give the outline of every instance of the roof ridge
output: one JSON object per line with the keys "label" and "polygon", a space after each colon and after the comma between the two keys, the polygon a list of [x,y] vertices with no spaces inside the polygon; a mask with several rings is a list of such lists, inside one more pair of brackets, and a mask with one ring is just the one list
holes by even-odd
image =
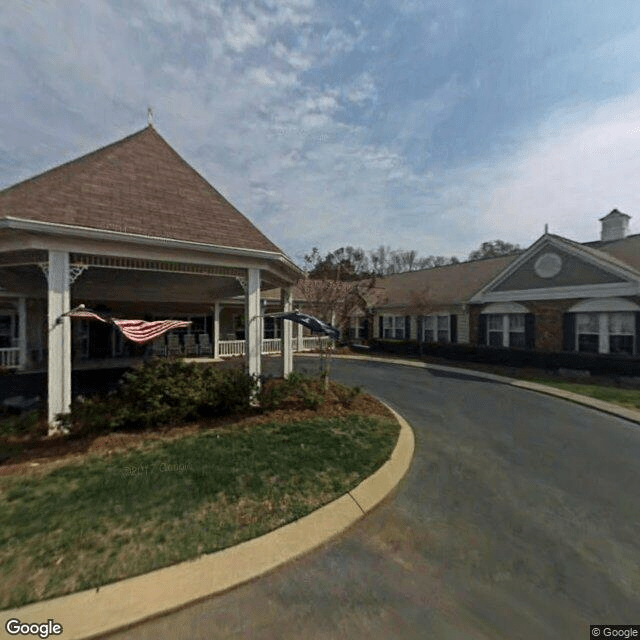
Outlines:
{"label": "roof ridge", "polygon": [[90,157],[126,142],[137,136],[141,135],[149,130],[155,131],[152,125],[148,126],[122,138],[86,153],[78,157],[54,166],[35,175],[8,186],[0,190],[0,197],[10,191],[27,183],[35,181],[54,172],[85,161]]}

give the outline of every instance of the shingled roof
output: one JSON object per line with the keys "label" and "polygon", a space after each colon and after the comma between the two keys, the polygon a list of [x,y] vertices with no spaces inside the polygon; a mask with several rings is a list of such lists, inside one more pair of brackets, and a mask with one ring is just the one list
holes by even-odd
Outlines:
{"label": "shingled roof", "polygon": [[450,265],[392,275],[380,278],[376,282],[376,294],[379,300],[376,306],[380,309],[395,309],[404,313],[418,313],[420,297],[426,297],[434,309],[443,308],[464,303],[483,286],[496,276],[519,256],[513,255],[482,259]]}
{"label": "shingled roof", "polygon": [[110,145],[0,191],[0,218],[9,217],[114,231],[215,245],[283,253],[179,155],[152,127],[148,127]]}

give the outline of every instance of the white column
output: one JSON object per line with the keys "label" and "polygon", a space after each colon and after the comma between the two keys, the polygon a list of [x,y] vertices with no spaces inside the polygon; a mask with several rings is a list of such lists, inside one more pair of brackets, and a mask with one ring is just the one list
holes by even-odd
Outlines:
{"label": "white column", "polygon": [[19,369],[22,370],[27,366],[27,331],[26,300],[24,297],[20,297],[18,301],[18,324],[19,354]]}
{"label": "white column", "polygon": [[65,316],[56,324],[56,320],[63,314],[70,310],[70,296],[69,253],[61,251],[49,251],[48,284],[48,410],[49,434],[55,433],[57,429],[56,415],[62,413],[66,413],[70,410],[71,398],[71,341],[70,318]]}
{"label": "white column", "polygon": [[[281,349],[283,365],[283,377],[286,379],[293,370],[293,364],[292,341],[293,329],[291,320],[286,320],[282,319],[281,345]],[[292,311],[293,305],[292,293],[291,288],[282,289],[282,301],[283,311],[288,313]]]}
{"label": "white column", "polygon": [[302,324],[297,323],[297,333],[298,339],[297,348],[298,352],[303,350],[303,330],[304,328]]}
{"label": "white column", "polygon": [[260,314],[260,269],[248,269],[247,285],[245,295],[245,330],[246,352],[246,360],[249,374],[260,376],[261,372],[262,325]]}
{"label": "white column", "polygon": [[213,358],[219,358],[219,347],[220,325],[220,303],[216,301],[214,306],[213,325]]}

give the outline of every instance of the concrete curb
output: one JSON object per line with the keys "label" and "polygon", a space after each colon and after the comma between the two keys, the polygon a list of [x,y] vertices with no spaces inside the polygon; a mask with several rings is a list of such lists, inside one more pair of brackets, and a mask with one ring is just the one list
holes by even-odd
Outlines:
{"label": "concrete curb", "polygon": [[0,612],[1,638],[26,637],[9,635],[5,626],[8,620],[17,619],[24,623],[45,623],[48,619],[62,625],[64,640],[77,640],[94,638],[123,629],[231,589],[260,576],[323,545],[346,530],[392,493],[409,469],[413,457],[415,442],[413,431],[405,419],[389,407],[401,426],[397,444],[389,460],[372,475],[350,492],[306,516],[267,534],[222,551],[101,587]]}
{"label": "concrete curb", "polygon": [[[357,355],[339,355],[335,354],[334,358],[370,361],[414,367],[470,375],[549,395],[589,407],[597,410],[635,423],[640,425],[640,411],[626,408],[604,401],[548,386],[543,384],[525,381],[469,369],[445,366],[396,358],[382,358],[373,356]],[[304,357],[312,354],[295,354]]]}

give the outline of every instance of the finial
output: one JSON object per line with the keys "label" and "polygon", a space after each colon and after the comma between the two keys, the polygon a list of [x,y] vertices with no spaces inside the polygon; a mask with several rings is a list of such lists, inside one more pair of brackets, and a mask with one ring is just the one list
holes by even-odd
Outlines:
{"label": "finial", "polygon": [[149,106],[148,109],[148,124],[149,126],[153,126],[153,112],[151,106]]}
{"label": "finial", "polygon": [[545,226],[545,234],[548,234],[548,223],[546,223]]}

